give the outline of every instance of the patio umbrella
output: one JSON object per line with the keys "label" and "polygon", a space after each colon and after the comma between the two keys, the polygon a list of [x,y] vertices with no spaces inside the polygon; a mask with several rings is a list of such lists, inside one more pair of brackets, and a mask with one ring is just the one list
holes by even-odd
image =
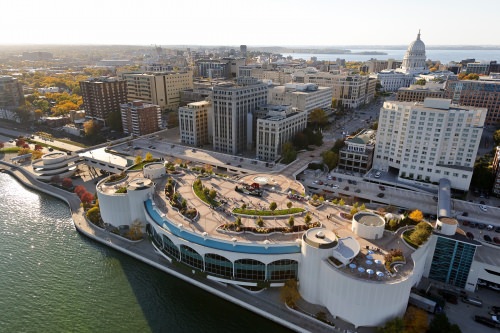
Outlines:
{"label": "patio umbrella", "polygon": [[382,278],[384,275],[384,273],[380,271],[377,271],[376,274],[379,278]]}
{"label": "patio umbrella", "polygon": [[368,253],[370,255],[374,253],[372,250],[369,250]]}
{"label": "patio umbrella", "polygon": [[361,274],[365,272],[365,269],[362,267],[358,267],[358,272]]}
{"label": "patio umbrella", "polygon": [[367,265],[371,265],[374,263],[370,260],[367,260],[365,261]]}
{"label": "patio umbrella", "polygon": [[377,259],[373,261],[376,263],[374,264],[381,265],[382,263],[382,261],[378,259]]}
{"label": "patio umbrella", "polygon": [[369,276],[372,277],[370,276],[374,274],[374,271],[371,269],[367,269],[366,271]]}
{"label": "patio umbrella", "polygon": [[366,257],[367,259],[372,260],[373,258],[374,257],[370,254],[369,253]]}
{"label": "patio umbrella", "polygon": [[352,263],[350,263],[349,266],[351,269],[352,270],[356,268],[357,267],[356,264]]}

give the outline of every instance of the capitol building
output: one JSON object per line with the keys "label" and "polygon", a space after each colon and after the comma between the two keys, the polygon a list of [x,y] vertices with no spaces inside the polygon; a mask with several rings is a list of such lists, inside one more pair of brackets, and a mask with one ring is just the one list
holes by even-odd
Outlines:
{"label": "capitol building", "polygon": [[425,45],[420,38],[420,31],[418,32],[417,39],[410,44],[404,57],[401,68],[393,70],[384,70],[370,76],[379,80],[383,90],[389,92],[396,91],[400,88],[404,87],[408,87],[415,82],[417,76],[428,72],[426,65],[426,60]]}

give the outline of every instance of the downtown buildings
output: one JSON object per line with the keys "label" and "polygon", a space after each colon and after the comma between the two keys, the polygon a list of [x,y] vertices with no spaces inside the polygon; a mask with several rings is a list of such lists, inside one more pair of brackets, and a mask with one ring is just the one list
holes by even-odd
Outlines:
{"label": "downtown buildings", "polygon": [[200,101],[191,103],[184,107],[180,107],[178,111],[180,138],[182,143],[198,147],[209,143],[210,134],[212,129],[210,122],[212,118],[212,109],[210,101]]}
{"label": "downtown buildings", "polygon": [[315,109],[329,108],[331,106],[332,98],[332,90],[328,87],[323,87],[310,83],[289,83],[282,86],[274,86],[269,88],[269,104],[282,105],[290,105],[295,108],[308,114]]}
{"label": "downtown buildings", "polygon": [[405,102],[385,102],[380,112],[374,160],[374,168],[385,171],[392,169],[397,170],[398,177],[401,181],[414,183],[438,183],[441,178],[446,178],[450,180],[452,188],[464,191],[468,191],[486,116],[486,109],[459,106],[451,104],[451,100],[427,98],[423,103]]}
{"label": "downtown buildings", "polygon": [[11,110],[16,108],[24,103],[24,98],[22,86],[20,82],[15,78],[11,76],[0,75],[0,109]]}

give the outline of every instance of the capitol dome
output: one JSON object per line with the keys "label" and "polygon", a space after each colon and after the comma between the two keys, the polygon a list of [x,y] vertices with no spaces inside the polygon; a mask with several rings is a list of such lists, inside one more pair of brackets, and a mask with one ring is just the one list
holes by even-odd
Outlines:
{"label": "capitol dome", "polygon": [[418,32],[417,39],[410,44],[405,54],[401,68],[403,72],[411,74],[418,74],[423,73],[427,71],[426,64],[425,44],[423,42],[420,38],[420,31]]}
{"label": "capitol dome", "polygon": [[420,38],[420,31],[417,36],[417,39],[410,44],[407,50],[407,54],[416,55],[423,55],[425,58],[425,45]]}

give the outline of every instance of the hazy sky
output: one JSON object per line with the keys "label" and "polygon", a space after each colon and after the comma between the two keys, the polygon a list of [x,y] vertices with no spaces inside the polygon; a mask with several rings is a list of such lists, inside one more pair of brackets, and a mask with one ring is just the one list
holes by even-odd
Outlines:
{"label": "hazy sky", "polygon": [[455,45],[459,44],[488,45],[500,45],[499,0],[384,0],[245,0],[176,0],[85,0],[81,1],[67,0],[33,1],[25,0],[3,0],[1,4],[0,33],[0,44],[86,44],[183,45],[187,44],[208,45],[360,45],[406,45],[415,39],[418,29],[422,29],[422,40],[428,45]]}

